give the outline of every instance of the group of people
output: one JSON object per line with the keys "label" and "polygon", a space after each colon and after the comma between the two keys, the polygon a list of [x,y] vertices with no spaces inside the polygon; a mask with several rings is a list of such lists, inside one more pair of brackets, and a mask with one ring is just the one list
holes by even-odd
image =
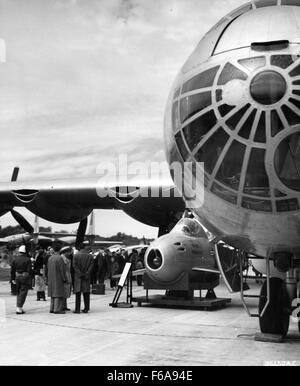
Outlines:
{"label": "group of people", "polygon": [[[73,249],[70,247],[62,247],[56,245],[50,250],[48,254],[44,254],[42,250],[39,250],[33,264],[26,251],[26,247],[23,244],[19,249],[19,253],[11,264],[11,283],[16,285],[17,305],[16,314],[24,314],[23,307],[31,284],[33,273],[35,274],[35,287],[37,291],[37,300],[46,300],[46,283],[48,286],[48,295],[51,299],[50,308],[50,313],[63,314],[70,309],[67,306],[67,299],[71,296],[72,288],[76,296],[76,301],[74,313],[85,313],[89,312],[90,306],[90,281],[94,260],[92,255],[82,246],[77,253],[73,254]],[[83,294],[84,304],[84,308],[81,312],[81,294]]]}
{"label": "group of people", "polygon": [[[91,285],[99,283],[103,284],[106,278],[110,278],[110,285],[113,289],[117,284],[117,280],[112,277],[122,272],[126,262],[132,262],[132,270],[143,268],[144,249],[139,254],[134,248],[129,255],[123,249],[119,252],[101,251],[93,255],[83,244],[74,254],[73,248],[69,246],[61,248],[60,244],[57,244],[45,251],[41,248],[37,248],[34,257],[30,258],[25,245],[20,246],[17,255],[11,265],[11,284],[17,297],[17,303],[16,314],[24,314],[23,307],[29,290],[34,285],[37,295],[37,301],[43,300],[46,301],[46,286],[48,286],[48,295],[51,299],[50,308],[50,313],[59,314],[63,314],[70,310],[67,304],[67,299],[72,295],[72,289],[75,294],[75,308],[74,313],[88,313],[90,309],[90,295]],[[81,293],[83,295],[84,307],[81,311]],[[139,285],[142,285],[140,275],[137,280]]]}

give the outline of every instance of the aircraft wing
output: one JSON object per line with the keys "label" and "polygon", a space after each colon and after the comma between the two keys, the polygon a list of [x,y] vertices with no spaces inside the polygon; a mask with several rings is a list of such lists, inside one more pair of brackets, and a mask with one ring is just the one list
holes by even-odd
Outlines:
{"label": "aircraft wing", "polygon": [[114,241],[98,240],[95,241],[94,242],[93,240],[92,245],[97,246],[113,246],[117,243]]}
{"label": "aircraft wing", "polygon": [[139,185],[135,179],[135,186],[130,186],[120,182],[117,186],[115,181],[105,182],[93,178],[83,179],[47,180],[41,181],[0,183],[0,216],[17,207],[25,207],[34,214],[48,221],[64,224],[79,222],[84,219],[95,209],[121,209],[135,219],[148,225],[158,227],[166,225],[173,213],[184,211],[185,207],[184,201],[170,180],[165,182],[141,180]]}
{"label": "aircraft wing", "polygon": [[56,238],[71,237],[75,237],[76,239],[76,234],[72,233],[56,232],[45,232],[41,231],[43,232],[38,232],[39,237],[42,236],[50,238]]}
{"label": "aircraft wing", "polygon": [[23,234],[17,234],[8,236],[0,239],[0,245],[14,244],[25,243],[29,241],[31,239],[32,235],[25,233]]}

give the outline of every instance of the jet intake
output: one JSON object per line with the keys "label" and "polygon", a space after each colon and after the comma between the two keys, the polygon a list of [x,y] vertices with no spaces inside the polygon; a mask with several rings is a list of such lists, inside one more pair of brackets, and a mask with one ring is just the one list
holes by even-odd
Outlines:
{"label": "jet intake", "polygon": [[162,266],[163,262],[163,258],[161,253],[159,249],[151,249],[148,255],[147,259],[147,263],[150,268],[154,270],[156,270],[158,269]]}

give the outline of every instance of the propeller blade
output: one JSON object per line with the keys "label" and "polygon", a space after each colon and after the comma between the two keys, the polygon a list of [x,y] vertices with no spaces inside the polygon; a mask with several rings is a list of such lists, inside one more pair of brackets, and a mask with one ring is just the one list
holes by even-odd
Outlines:
{"label": "propeller blade", "polygon": [[90,245],[94,245],[95,241],[95,230],[94,215],[94,211],[92,211],[90,217],[89,227],[88,234],[86,235]]}
{"label": "propeller blade", "polygon": [[75,245],[76,249],[84,242],[85,236],[86,231],[88,223],[88,218],[84,218],[80,223],[77,232],[76,240]]}
{"label": "propeller blade", "polygon": [[19,213],[14,210],[11,210],[11,213],[13,217],[16,221],[25,231],[29,233],[33,233],[34,229],[33,228],[27,220]]}
{"label": "propeller blade", "polygon": [[34,225],[34,234],[33,241],[36,247],[37,244],[38,246],[39,240],[39,220],[38,216],[35,216]]}
{"label": "propeller blade", "polygon": [[19,167],[15,167],[12,174],[11,181],[12,182],[16,182],[18,177],[19,171]]}
{"label": "propeller blade", "polygon": [[90,217],[89,230],[88,234],[94,236],[95,234],[95,228],[94,215],[94,211],[92,211]]}

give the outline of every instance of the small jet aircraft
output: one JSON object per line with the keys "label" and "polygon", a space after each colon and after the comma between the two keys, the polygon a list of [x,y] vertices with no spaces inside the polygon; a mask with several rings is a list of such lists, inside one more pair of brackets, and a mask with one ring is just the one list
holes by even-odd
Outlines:
{"label": "small jet aircraft", "polygon": [[[138,186],[117,186],[113,183],[99,184],[98,179],[14,182],[0,184],[0,216],[19,206],[24,206],[33,213],[50,221],[61,223],[81,222],[79,236],[84,237],[88,216],[93,209],[121,209],[134,218],[146,224],[158,227],[160,236],[170,232],[186,208],[190,208],[194,216],[214,237],[214,249],[219,271],[231,291],[241,291],[242,301],[250,315],[259,317],[261,332],[286,335],[297,295],[300,273],[300,113],[300,2],[296,0],[261,0],[250,2],[227,15],[205,35],[179,73],[171,90],[165,113],[165,145],[170,169],[175,161],[183,165],[190,161],[195,167],[183,175],[185,191],[172,172],[173,180],[156,185],[160,193],[154,197],[142,194],[154,186],[144,181]],[[248,259],[248,254],[252,254],[251,259],[256,269],[264,273],[266,279],[259,295],[258,313],[254,314],[247,307],[243,270]],[[154,272],[162,261],[166,263],[166,239],[159,239],[147,256]],[[231,262],[221,251],[217,242],[221,240],[240,251]],[[182,253],[195,269],[191,255],[195,238],[186,235]],[[194,173],[199,163],[204,163],[204,182]],[[128,188],[128,194],[120,194],[120,188]],[[204,190],[204,202],[201,194],[196,193]],[[172,243],[172,232],[168,238]],[[161,243],[163,248],[154,247]],[[197,191],[194,195],[195,180]]]}

